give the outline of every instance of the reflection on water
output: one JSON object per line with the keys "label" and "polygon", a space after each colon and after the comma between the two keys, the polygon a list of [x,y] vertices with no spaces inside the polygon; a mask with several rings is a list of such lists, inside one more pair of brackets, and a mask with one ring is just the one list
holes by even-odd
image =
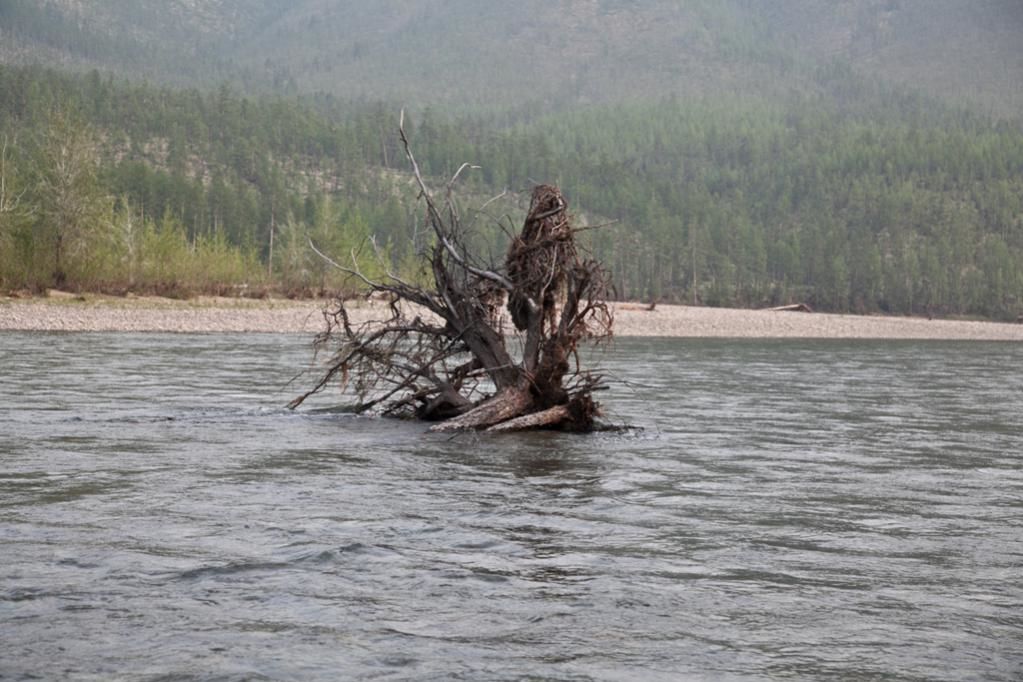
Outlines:
{"label": "reflection on water", "polygon": [[586,436],[549,434],[433,436],[421,426],[313,410],[296,414],[281,409],[296,389],[281,389],[309,357],[305,339],[282,336],[67,335],[1,334],[0,339],[0,627],[3,633],[0,677],[214,677],[226,679],[330,679],[359,677],[500,679],[841,678],[1016,680],[1023,669],[1023,469],[1023,348],[1009,344],[855,342],[628,340],[599,360],[620,383],[605,399],[612,418],[642,426],[641,430]]}

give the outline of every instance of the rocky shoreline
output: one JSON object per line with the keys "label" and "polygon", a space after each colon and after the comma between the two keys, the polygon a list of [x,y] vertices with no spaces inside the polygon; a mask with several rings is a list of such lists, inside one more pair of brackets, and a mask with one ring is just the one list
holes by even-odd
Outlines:
{"label": "rocky shoreline", "polygon": [[[55,294],[45,298],[0,298],[0,331],[83,332],[268,333],[314,334],[322,329],[324,301],[260,300],[224,298],[201,298],[183,301],[153,297],[124,298]],[[616,336],[720,338],[940,339],[947,340],[1023,341],[1023,324],[900,317],[843,315],[782,311],[748,310],[659,305],[653,311],[640,304],[621,303],[615,306],[615,332]],[[368,302],[353,306],[353,317],[368,319],[376,307]]]}

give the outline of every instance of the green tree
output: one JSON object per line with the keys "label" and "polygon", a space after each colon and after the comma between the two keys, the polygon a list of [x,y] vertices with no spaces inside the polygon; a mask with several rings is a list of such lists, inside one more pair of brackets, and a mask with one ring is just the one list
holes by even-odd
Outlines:
{"label": "green tree", "polygon": [[71,275],[81,274],[87,265],[90,247],[108,226],[111,203],[99,183],[98,168],[100,158],[96,134],[82,122],[65,113],[55,112],[49,119],[38,141],[35,157],[35,177],[32,189],[33,200],[38,209],[36,220],[37,247],[48,253],[52,266],[52,283],[59,288],[70,284]]}
{"label": "green tree", "polygon": [[0,285],[25,284],[25,259],[20,257],[17,247],[32,214],[32,208],[25,199],[27,190],[15,160],[17,145],[5,135],[0,140]]}
{"label": "green tree", "polygon": [[308,245],[308,232],[304,223],[300,222],[289,216],[288,219],[278,224],[277,246],[274,252],[274,270],[284,291],[290,295],[309,293],[313,284],[313,271],[319,271],[320,264],[312,262],[312,252]]}

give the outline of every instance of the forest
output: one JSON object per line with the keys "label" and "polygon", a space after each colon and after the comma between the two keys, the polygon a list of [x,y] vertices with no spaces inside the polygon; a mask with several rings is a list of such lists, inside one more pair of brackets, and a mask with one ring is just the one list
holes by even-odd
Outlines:
{"label": "forest", "polygon": [[[420,107],[409,110],[406,126],[424,174],[445,182],[463,162],[480,166],[460,180],[459,196],[467,210],[504,193],[478,221],[481,249],[496,248],[504,225],[520,223],[534,183],[559,185],[577,218],[599,228],[587,231],[585,247],[610,267],[617,297],[722,306],[766,306],[801,301],[821,310],[1015,319],[1023,310],[1023,130],[1020,123],[952,106],[916,91],[865,76],[837,61],[813,68],[804,87],[783,99],[739,92],[652,98],[555,110],[521,108],[500,113]],[[347,285],[308,249],[310,239],[326,252],[359,261],[362,268],[388,267],[415,277],[418,232],[414,191],[396,133],[400,103],[316,94],[245,94],[228,85],[205,89],[150,84],[93,72],[73,73],[36,66],[0,66],[0,287],[7,291],[51,288],[123,292],[313,295]]]}

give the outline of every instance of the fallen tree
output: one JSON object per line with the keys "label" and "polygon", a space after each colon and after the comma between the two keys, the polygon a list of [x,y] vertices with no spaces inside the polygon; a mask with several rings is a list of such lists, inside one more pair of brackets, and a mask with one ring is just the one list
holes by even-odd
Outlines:
{"label": "fallen tree", "polygon": [[614,317],[607,303],[611,279],[600,263],[581,254],[567,204],[558,188],[548,185],[535,186],[521,232],[511,240],[504,263],[484,263],[466,248],[467,240],[452,197],[453,185],[465,166],[450,181],[441,207],[422,178],[402,124],[398,131],[419,190],[432,243],[423,257],[431,285],[422,287],[390,272],[379,281],[363,275],[354,257],[350,266],[329,262],[358,280],[374,299],[386,301],[385,312],[375,319],[355,325],[342,295],[325,312],[327,329],[317,337],[317,346],[331,350],[326,370],[315,387],[291,402],[292,408],[334,382],[356,395],[356,412],[374,411],[438,422],[432,431],[479,430],[504,431],[541,428],[587,431],[593,428],[600,409],[592,395],[605,387],[601,376],[583,369],[579,363],[580,345],[610,339]]}

